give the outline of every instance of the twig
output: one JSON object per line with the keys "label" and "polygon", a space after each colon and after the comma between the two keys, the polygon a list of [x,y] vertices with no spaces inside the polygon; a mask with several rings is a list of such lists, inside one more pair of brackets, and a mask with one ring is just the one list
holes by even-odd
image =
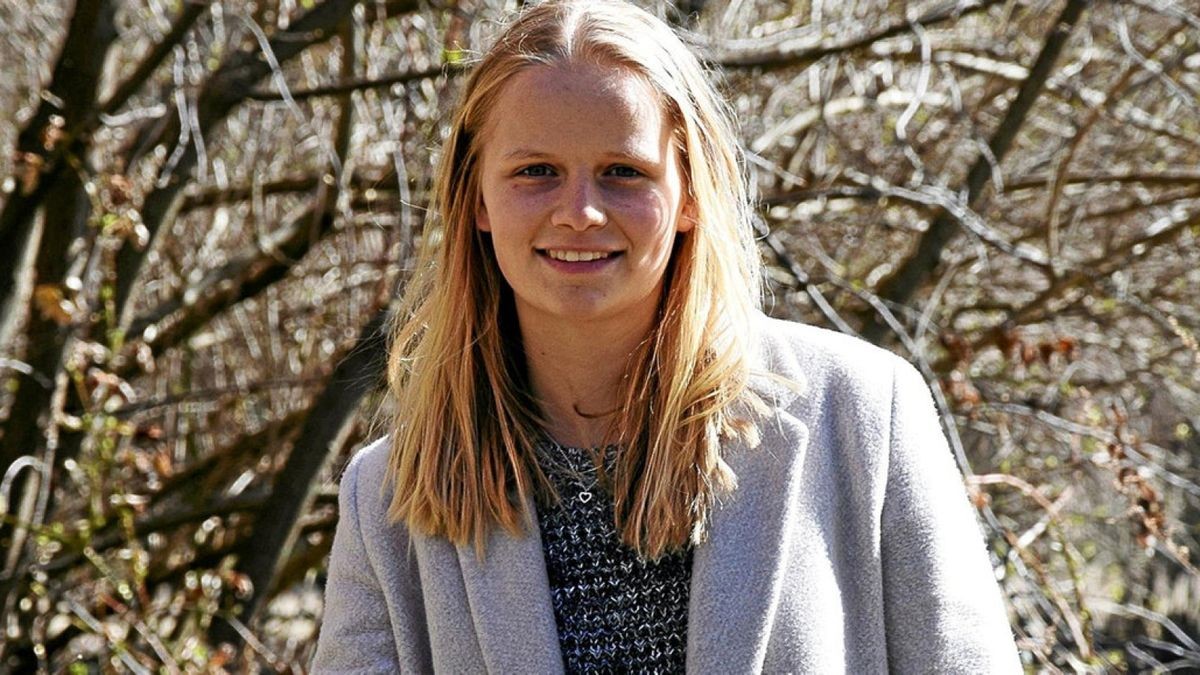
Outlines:
{"label": "twig", "polygon": [[839,331],[849,335],[857,335],[857,331],[845,321],[819,290],[811,281],[808,274],[782,244],[761,218],[755,218],[754,223],[761,240],[765,242],[778,262],[790,273],[797,284],[807,294],[821,312]]}
{"label": "twig", "polygon": [[[79,602],[71,598],[67,598],[66,602],[73,614],[83,621],[94,634],[107,638],[108,634],[103,625]],[[136,675],[152,675],[152,671],[135,660],[126,649],[115,649],[117,658]]]}
{"label": "twig", "polygon": [[16,359],[6,358],[0,358],[0,368],[8,368],[29,377],[40,386],[44,389],[51,389],[53,386],[53,382],[43,374],[34,369],[30,364]]}
{"label": "twig", "polygon": [[[1116,434],[1103,429],[1081,424],[1058,416],[1047,411],[1013,403],[989,402],[987,408],[994,411],[1031,417],[1049,426],[1073,435],[1088,437],[1107,443],[1119,443],[1124,446],[1128,456],[1142,464],[1156,476],[1196,496],[1200,496],[1200,486],[1172,471],[1158,465],[1153,459],[1121,441]],[[1145,447],[1151,448],[1163,454],[1169,454],[1166,449],[1147,443],[1141,443]]]}
{"label": "twig", "polygon": [[[1200,184],[1200,171],[1188,168],[1167,168],[1150,172],[1136,171],[1125,171],[1105,172],[1101,171],[1087,172],[1077,172],[1064,175],[1061,181],[1063,185],[1079,184],[1132,183],[1139,183],[1147,185],[1181,185],[1190,186]],[[1020,190],[1048,188],[1055,179],[1052,175],[1034,175],[1020,178],[1006,182],[1006,191],[1011,192]]]}
{"label": "twig", "polygon": [[[446,63],[412,71],[371,78],[356,78],[328,85],[303,89],[293,89],[287,95],[293,101],[302,101],[312,98],[337,96],[358,91],[389,88],[395,85],[443,76],[453,77],[466,71],[466,66],[454,63]],[[257,90],[247,96],[247,100],[264,101],[284,100],[283,92],[276,90]]]}
{"label": "twig", "polygon": [[1035,266],[1047,273],[1051,272],[1049,259],[1041,251],[1026,245],[1011,243],[993,229],[960,197],[944,187],[933,185],[920,185],[914,188],[908,188],[890,185],[879,176],[868,176],[857,171],[847,170],[846,175],[856,181],[868,183],[884,196],[894,197],[910,203],[936,207],[964,226],[973,235],[1002,253]]}
{"label": "twig", "polygon": [[979,474],[967,478],[966,483],[974,485],[989,485],[1002,484],[1014,487],[1031,498],[1048,514],[1055,514],[1070,496],[1071,490],[1070,486],[1063,490],[1058,499],[1053,503],[1048,500],[1041,490],[1019,477],[1007,474]]}
{"label": "twig", "polygon": [[1040,585],[1058,609],[1060,616],[1064,619],[1081,656],[1086,660],[1090,660],[1093,656],[1093,650],[1084,629],[1080,618],[1071,608],[1066,599],[1052,584],[1045,566],[1028,547],[1022,546],[1015,535],[1011,532],[1005,531],[1006,538],[1009,544],[1037,575],[1040,581]]}
{"label": "twig", "polygon": [[[201,522],[212,517],[247,511],[254,511],[266,501],[265,492],[256,491],[213,501],[198,507],[182,509],[139,519],[134,523],[133,532],[135,537],[143,537],[189,523]],[[72,567],[85,557],[92,558],[97,554],[118,546],[126,540],[123,532],[112,530],[92,536],[87,548],[91,550],[91,555],[83,551],[69,553],[53,559],[49,562],[38,567],[44,572],[53,573]]]}
{"label": "twig", "polygon": [[[349,432],[351,419],[361,400],[378,382],[385,360],[385,343],[381,335],[387,314],[386,308],[380,308],[362,328],[354,345],[340,362],[305,420],[303,428],[283,467],[274,478],[270,494],[256,517],[251,536],[236,547],[237,570],[250,578],[252,590],[238,614],[238,619],[251,622],[265,600],[280,559],[296,536],[296,520],[314,492],[313,485],[320,469]],[[225,641],[234,642],[238,637],[221,624],[214,624],[210,631],[210,638],[218,642]]]}
{"label": "twig", "polygon": [[257,653],[273,665],[279,663],[278,657],[249,630],[241,620],[231,613],[221,614],[221,618],[234,628],[238,635]]}
{"label": "twig", "polygon": [[314,377],[306,378],[272,379],[263,380],[247,385],[236,385],[183,392],[144,401],[132,402],[107,413],[113,417],[122,418],[158,408],[190,402],[211,400],[227,396],[241,397],[275,389],[284,389],[310,387],[322,382],[324,378]]}
{"label": "twig", "polygon": [[[1078,148],[1099,119],[1102,111],[1128,87],[1141,64],[1136,62],[1128,65],[1116,80],[1105,93],[1102,103],[1093,107],[1085,118],[1076,128],[1064,152],[1060,153],[1050,187],[1044,218],[1047,223],[1047,247],[1050,256],[1056,256],[1058,251],[1058,233],[1060,213],[1058,206],[1063,192],[1063,179],[1067,174]],[[1178,28],[1163,36],[1152,50],[1151,57],[1171,42],[1182,28]]]}
{"label": "twig", "polygon": [[1026,304],[1008,313],[1006,317],[969,344],[971,350],[977,353],[988,347],[998,343],[1012,325],[1021,325],[1040,320],[1053,311],[1050,304],[1068,292],[1079,287],[1092,279],[1103,278],[1126,266],[1134,259],[1143,257],[1158,246],[1167,243],[1200,222],[1200,210],[1192,211],[1175,209],[1167,216],[1152,223],[1146,228],[1144,236],[1132,239],[1096,259],[1077,264],[1071,272],[1055,279],[1053,283]]}
{"label": "twig", "polygon": [[196,22],[208,9],[212,0],[187,0],[169,29],[137,65],[131,74],[119,84],[113,94],[99,105],[99,115],[111,115],[116,113],[148,79],[180,42]]}
{"label": "twig", "polygon": [[1094,601],[1098,607],[1115,614],[1137,617],[1147,621],[1151,621],[1162,626],[1172,634],[1184,646],[1192,650],[1194,658],[1200,659],[1200,644],[1190,636],[1171,619],[1163,614],[1144,607],[1128,604],[1119,604],[1105,599],[1098,599]]}
{"label": "twig", "polygon": [[[269,51],[269,64],[257,50],[245,50],[236,52],[226,59],[200,90],[195,102],[199,130],[206,133],[222,120],[251,92],[250,88],[306,49],[332,37],[335,29],[349,14],[356,0],[326,0],[305,13],[265,43]],[[150,248],[175,205],[185,179],[195,167],[198,158],[193,148],[183,152],[170,180],[150,192],[143,202],[142,217],[149,241],[143,248],[125,244],[116,254],[115,313],[125,321],[133,289]],[[150,147],[179,133],[167,125],[148,143],[139,143],[138,147]]]}
{"label": "twig", "polygon": [[729,69],[758,68],[766,70],[775,69],[812,62],[829,55],[853,51],[910,31],[913,25],[929,27],[978,12],[1000,3],[999,0],[945,0],[921,16],[913,20],[907,18],[899,19],[878,28],[847,37],[840,35],[829,38],[818,32],[802,37],[783,41],[765,48],[757,44],[751,50],[732,44],[710,46],[708,60],[714,64]]}

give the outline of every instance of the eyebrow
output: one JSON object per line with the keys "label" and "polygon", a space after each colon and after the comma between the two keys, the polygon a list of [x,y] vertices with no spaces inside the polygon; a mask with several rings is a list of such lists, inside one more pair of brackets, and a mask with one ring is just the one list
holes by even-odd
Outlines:
{"label": "eyebrow", "polygon": [[[605,153],[603,157],[611,159],[621,160],[650,165],[658,164],[659,160],[633,150],[623,150],[621,151]],[[525,148],[517,148],[504,154],[502,158],[508,161],[549,157],[551,153]]]}
{"label": "eyebrow", "polygon": [[506,160],[523,159],[541,157],[545,156],[546,153],[528,149],[518,148],[506,153],[502,158]]}

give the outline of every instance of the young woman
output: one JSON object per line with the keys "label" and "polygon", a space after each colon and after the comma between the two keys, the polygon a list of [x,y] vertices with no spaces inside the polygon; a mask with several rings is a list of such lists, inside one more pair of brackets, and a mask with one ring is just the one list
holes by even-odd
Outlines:
{"label": "young woman", "polygon": [[623,2],[551,0],[526,11],[505,31],[472,72],[443,151],[425,261],[405,292],[388,369],[396,413],[391,435],[356,454],[343,475],[316,672],[524,672],[597,671],[988,672],[1020,670],[1013,641],[977,526],[921,378],[900,358],[837,333],[767,319],[758,312],[760,270],[733,131],[698,61],[664,23]]}

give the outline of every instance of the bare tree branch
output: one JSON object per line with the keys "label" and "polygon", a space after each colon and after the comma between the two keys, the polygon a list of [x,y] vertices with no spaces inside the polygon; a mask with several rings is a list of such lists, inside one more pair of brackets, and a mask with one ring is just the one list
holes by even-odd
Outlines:
{"label": "bare tree branch", "polygon": [[924,27],[928,27],[958,19],[1002,3],[998,0],[946,0],[914,20],[900,19],[875,29],[848,36],[827,37],[820,32],[815,32],[810,36],[784,41],[766,48],[757,45],[748,49],[714,46],[708,59],[714,64],[729,69],[757,68],[769,70],[809,63],[832,54],[848,52],[866,47],[876,42],[910,32],[914,24]]}
{"label": "bare tree branch", "polygon": [[[252,92],[252,87],[272,73],[272,63],[281,64],[295,57],[304,50],[333,36],[358,0],[327,0],[290,24],[288,28],[268,40],[269,58],[262,58],[257,48],[237,52],[227,59],[201,90],[195,102],[198,131],[202,134],[209,131]],[[195,144],[179,139],[177,121],[172,124],[166,124],[150,146],[169,141],[177,160],[159,178],[156,188],[146,196],[142,211],[142,221],[149,235],[149,244],[143,247],[125,245],[117,255],[115,304],[118,316],[123,316],[144,260],[184,184],[184,180],[194,168],[198,157]]]}
{"label": "bare tree branch", "polygon": [[[389,88],[398,84],[405,84],[422,79],[428,79],[443,76],[452,76],[465,72],[466,68],[460,64],[447,63],[409,72],[400,73],[374,78],[359,78],[319,87],[304,89],[292,89],[289,96],[296,101],[320,97],[338,96],[358,91]],[[282,94],[276,90],[259,90],[252,93],[246,98],[257,101],[267,101],[282,100]]]}
{"label": "bare tree branch", "polygon": [[[998,164],[1007,153],[1041,92],[1072,30],[1088,4],[1088,0],[1068,0],[1046,38],[1041,50],[1005,116],[988,143],[989,152],[981,154],[971,168],[966,181],[964,203],[970,207],[982,192],[993,172],[993,163]],[[886,301],[902,304],[907,302],[915,291],[935,270],[943,250],[959,229],[959,221],[948,212],[942,210],[919,239],[914,252],[891,276],[880,283],[877,294]],[[863,315],[863,337],[876,342],[886,333],[887,328],[872,311]]]}
{"label": "bare tree branch", "polygon": [[[82,155],[83,144],[68,132],[93,111],[101,67],[116,33],[113,21],[115,6],[113,0],[78,0],[49,85],[36,112],[18,136],[16,174],[2,183],[8,196],[0,213],[0,322],[17,309],[13,295],[17,278],[23,268],[22,262],[37,209],[63,174],[73,173],[65,158]],[[7,465],[0,458],[0,467]]]}
{"label": "bare tree branch", "polygon": [[[1050,256],[1056,256],[1058,248],[1058,235],[1060,212],[1058,205],[1063,193],[1064,181],[1075,155],[1083,141],[1099,119],[1102,111],[1116,99],[1131,84],[1134,74],[1144,67],[1142,63],[1135,61],[1127,66],[1103,95],[1103,103],[1093,107],[1085,118],[1076,128],[1065,150],[1057,159],[1057,166],[1051,183],[1045,213],[1047,246]],[[1173,41],[1175,35],[1182,30],[1180,26],[1161,37],[1152,52],[1152,56]]]}
{"label": "bare tree branch", "polygon": [[[181,199],[179,213],[183,214],[198,209],[236,203],[260,196],[306,192],[314,190],[329,177],[327,173],[287,177],[255,184],[193,190],[185,194]],[[366,193],[370,191],[387,193],[395,190],[395,170],[389,166],[379,170],[360,170],[348,178],[348,186],[356,191]],[[363,195],[371,200],[372,195]]]}
{"label": "bare tree branch", "polygon": [[1193,227],[1200,225],[1200,212],[1175,213],[1158,223],[1152,224],[1145,235],[1131,240],[1105,255],[1101,259],[1089,261],[1075,266],[1072,272],[1060,277],[1028,303],[1007,313],[1006,318],[971,342],[971,350],[977,353],[987,347],[997,345],[1012,326],[1023,325],[1042,320],[1059,309],[1054,303],[1061,300],[1067,294],[1091,280],[1105,277],[1128,265],[1133,259],[1142,257]]}
{"label": "bare tree branch", "polygon": [[[382,374],[386,348],[382,332],[388,310],[382,308],[363,328],[356,344],[330,377],[327,387],[318,398],[284,466],[274,479],[270,496],[256,515],[254,531],[237,549],[237,568],[250,578],[253,588],[252,595],[244,604],[238,618],[247,622],[253,618],[264,601],[280,562],[294,537],[296,520],[310,499],[315,478],[339,443],[337,439],[344,433],[362,397],[377,384]],[[216,622],[212,631],[213,643],[225,642],[238,643],[240,636],[223,622]]]}
{"label": "bare tree branch", "polygon": [[165,34],[142,59],[132,73],[121,82],[113,93],[99,107],[99,114],[108,115],[114,114],[139,90],[186,35],[199,18],[208,10],[212,0],[186,0],[182,9]]}
{"label": "bare tree branch", "polygon": [[[26,193],[23,189],[10,193],[0,219],[0,323],[7,323],[20,308],[13,294],[17,275],[22,274],[21,256],[25,252],[36,207],[46,199],[43,229],[32,258],[35,283],[53,293],[66,275],[69,242],[84,228],[91,206],[77,169],[64,161],[47,173],[39,174],[37,187]],[[58,136],[94,110],[101,65],[116,34],[114,22],[115,7],[111,0],[79,0],[47,96],[19,139],[18,149],[28,157],[45,158],[61,145],[71,145],[70,157],[81,149],[76,140]],[[33,373],[27,376],[14,375],[17,391],[0,435],[0,476],[22,455],[33,453],[38,446],[43,427],[36,422],[45,415],[52,391],[37,382],[51,380],[60,363],[67,329],[53,316],[36,308],[30,314],[26,334],[27,352],[23,359]],[[5,543],[8,528],[0,527],[0,543]]]}
{"label": "bare tree branch", "polygon": [[[1104,172],[1100,171],[1071,173],[1064,176],[1061,181],[1062,185],[1083,184],[1130,183],[1139,183],[1147,185],[1182,185],[1187,186],[1200,185],[1200,170],[1189,168],[1164,168],[1151,171],[1144,170]],[[1047,188],[1054,181],[1054,177],[1049,175],[1032,175],[1005,182],[1006,191]]]}
{"label": "bare tree branch", "polygon": [[[335,213],[340,187],[328,174],[321,179],[313,179],[312,183],[317,191],[313,205],[272,235],[265,244],[209,272],[197,285],[186,290],[181,297],[166,302],[133,320],[128,330],[130,335],[139,337],[155,352],[168,348],[186,339],[215,316],[233,305],[255,296],[280,279],[320,241],[334,232]],[[338,165],[345,164],[351,137],[352,109],[349,90],[339,94],[339,110],[333,146]],[[347,46],[343,50],[342,71],[348,75],[352,72],[354,61],[353,47]],[[163,320],[185,308],[187,313],[165,327],[160,325]],[[343,30],[343,42],[350,46],[351,41],[348,22]],[[340,182],[350,185],[352,177],[342,176]],[[146,329],[155,326],[152,335],[146,335]],[[294,185],[308,181],[303,179],[290,183]],[[386,176],[373,182],[389,180]]]}
{"label": "bare tree branch", "polygon": [[[318,205],[303,212],[271,235],[264,245],[245,253],[210,271],[196,284],[183,292],[181,296],[165,302],[132,320],[127,330],[129,337],[142,340],[156,352],[178,344],[211,321],[213,317],[233,305],[255,296],[284,277],[313,246],[334,232],[334,216]],[[165,325],[158,325],[181,310],[183,315]],[[319,224],[314,232],[312,225],[314,220]]]}

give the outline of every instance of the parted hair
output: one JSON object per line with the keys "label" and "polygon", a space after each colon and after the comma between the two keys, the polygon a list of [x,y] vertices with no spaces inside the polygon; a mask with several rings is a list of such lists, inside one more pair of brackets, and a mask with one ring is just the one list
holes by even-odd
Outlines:
{"label": "parted hair", "polygon": [[752,233],[746,183],[731,120],[700,61],[669,26],[645,11],[619,0],[550,0],[525,9],[501,34],[470,72],[442,150],[418,265],[407,285],[395,319],[388,367],[391,451],[385,488],[393,490],[388,517],[416,531],[474,547],[482,557],[490,529],[497,526],[517,534],[530,525],[529,498],[555,499],[553,488],[536,464],[534,449],[542,437],[540,412],[530,390],[511,292],[498,267],[489,236],[474,225],[480,194],[480,155],[489,113],[506,83],[525,68],[585,63],[627,69],[650,83],[671,123],[686,182],[687,216],[696,219],[693,227],[677,236],[654,327],[627,361],[618,409],[610,415],[608,442],[616,453],[612,469],[603,476],[614,497],[616,526],[624,543],[649,560],[703,539],[713,506],[737,481],[720,453],[724,439],[757,443],[753,415],[760,406],[748,388],[748,325],[759,304],[761,264]]}

